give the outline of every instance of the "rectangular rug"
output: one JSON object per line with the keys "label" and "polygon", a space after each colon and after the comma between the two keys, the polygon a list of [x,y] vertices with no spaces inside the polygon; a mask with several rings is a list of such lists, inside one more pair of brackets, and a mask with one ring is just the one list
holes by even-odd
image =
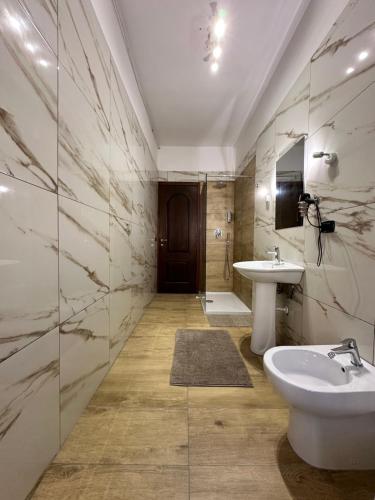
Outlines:
{"label": "rectangular rug", "polygon": [[244,363],[237,349],[228,332],[224,330],[211,330],[179,329],[176,333],[174,356],[170,380],[171,385],[190,386],[245,387],[253,387],[251,380]]}
{"label": "rectangular rug", "polygon": [[237,314],[214,314],[210,313],[206,314],[208,322],[209,322],[210,326],[217,327],[251,327],[251,313]]}

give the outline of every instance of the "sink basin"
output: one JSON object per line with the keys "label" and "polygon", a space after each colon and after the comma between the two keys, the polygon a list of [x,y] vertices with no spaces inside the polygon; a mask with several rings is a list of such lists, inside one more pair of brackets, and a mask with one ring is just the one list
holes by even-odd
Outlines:
{"label": "sink basin", "polygon": [[300,282],[304,271],[303,267],[298,265],[283,261],[279,264],[274,261],[244,261],[233,264],[234,269],[238,271],[242,276],[255,282],[255,294],[253,302],[253,312],[254,316],[252,333],[251,338],[251,349],[255,354],[262,355],[270,348],[274,347],[276,339],[275,330],[276,290],[277,283],[285,283],[296,284]]}
{"label": "sink basin", "polygon": [[308,463],[316,467],[336,470],[347,469],[375,469],[375,367],[362,359],[363,367],[352,366],[349,354],[342,354],[331,359],[328,355],[336,345],[307,345],[305,346],[283,346],[273,348],[267,351],[264,357],[264,365],[266,373],[272,384],[289,405],[290,410],[289,419],[288,438],[295,452]]}
{"label": "sink basin", "polygon": [[285,262],[279,264],[272,261],[246,261],[242,262],[233,263],[233,267],[243,276],[251,280],[266,283],[285,283],[296,284],[300,282],[304,269],[303,267],[291,263]]}

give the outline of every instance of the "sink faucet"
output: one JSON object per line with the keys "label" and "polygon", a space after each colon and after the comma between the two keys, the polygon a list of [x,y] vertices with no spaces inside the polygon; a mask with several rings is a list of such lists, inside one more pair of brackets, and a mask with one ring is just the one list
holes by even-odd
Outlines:
{"label": "sink faucet", "polygon": [[276,262],[279,266],[281,264],[280,251],[279,247],[277,246],[275,246],[274,249],[274,251],[267,251],[267,254],[272,255],[273,255]]}
{"label": "sink faucet", "polygon": [[346,338],[348,339],[343,340],[340,346],[332,349],[328,355],[331,358],[338,354],[345,354],[347,353],[351,355],[352,359],[352,364],[357,367],[363,366],[359,353],[358,347],[355,339],[351,338]]}

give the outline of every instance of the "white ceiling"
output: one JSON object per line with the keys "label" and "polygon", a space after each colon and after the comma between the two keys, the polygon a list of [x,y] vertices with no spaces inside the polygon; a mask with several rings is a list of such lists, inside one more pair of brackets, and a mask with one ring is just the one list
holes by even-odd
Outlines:
{"label": "white ceiling", "polygon": [[222,44],[223,52],[218,73],[212,75],[209,63],[202,61],[206,54],[205,43],[210,12],[209,0],[116,0],[117,9],[124,28],[128,48],[142,95],[146,105],[157,141],[160,146],[229,146],[233,145],[273,72],[307,5],[309,0],[228,0],[218,1],[218,6],[226,9],[228,29]]}

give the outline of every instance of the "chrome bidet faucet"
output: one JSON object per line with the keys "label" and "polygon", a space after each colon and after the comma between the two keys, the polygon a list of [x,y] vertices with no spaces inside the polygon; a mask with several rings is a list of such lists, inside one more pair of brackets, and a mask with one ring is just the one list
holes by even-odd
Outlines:
{"label": "chrome bidet faucet", "polygon": [[327,355],[331,358],[338,354],[350,354],[352,358],[352,364],[357,367],[363,366],[357,345],[356,340],[352,338],[348,338],[341,341],[343,344],[338,347],[332,349]]}

